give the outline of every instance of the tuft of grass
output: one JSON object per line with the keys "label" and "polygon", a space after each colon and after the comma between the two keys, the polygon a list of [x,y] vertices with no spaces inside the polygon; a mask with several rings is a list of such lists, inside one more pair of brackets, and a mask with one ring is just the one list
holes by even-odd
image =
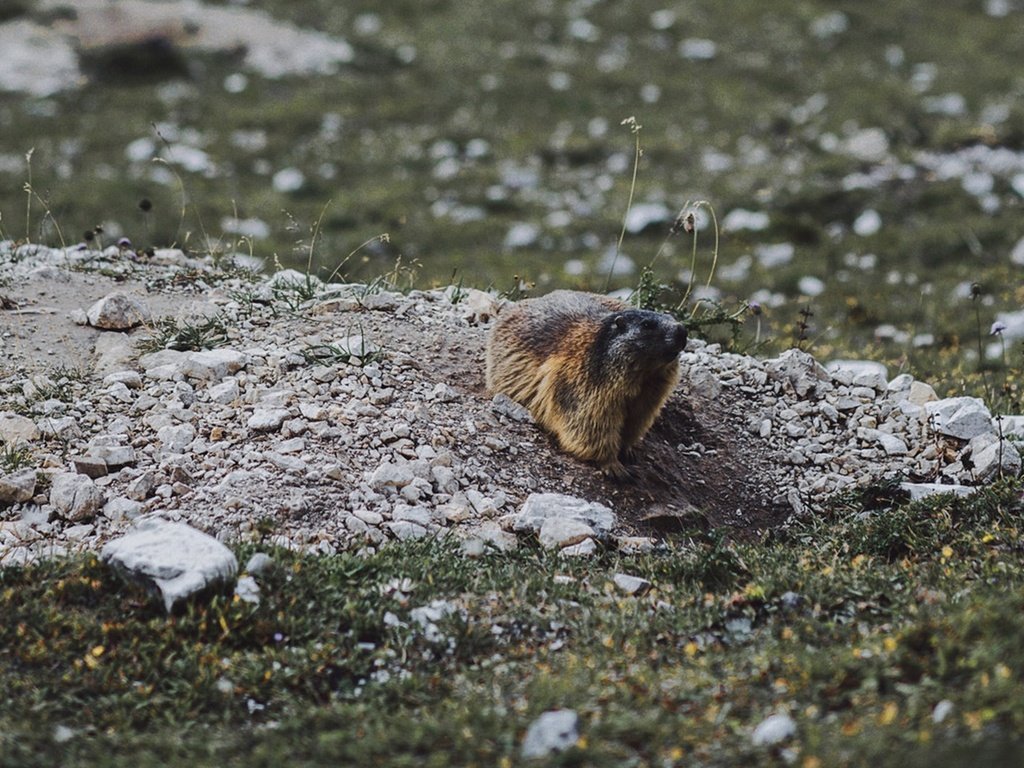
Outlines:
{"label": "tuft of grass", "polygon": [[218,315],[207,317],[179,320],[169,316],[156,319],[148,329],[148,335],[137,341],[137,347],[143,354],[165,349],[181,351],[196,351],[215,348],[229,343],[228,329],[222,317]]}
{"label": "tuft of grass", "polygon": [[0,440],[0,473],[11,473],[16,471],[33,465],[32,455],[30,450],[26,446],[6,441]]}
{"label": "tuft of grass", "polygon": [[356,363],[361,366],[369,365],[383,360],[385,356],[381,349],[368,343],[360,328],[358,335],[361,344],[349,347],[341,344],[330,344],[324,343],[307,345],[300,353],[308,364],[330,365],[342,363],[347,364]]}

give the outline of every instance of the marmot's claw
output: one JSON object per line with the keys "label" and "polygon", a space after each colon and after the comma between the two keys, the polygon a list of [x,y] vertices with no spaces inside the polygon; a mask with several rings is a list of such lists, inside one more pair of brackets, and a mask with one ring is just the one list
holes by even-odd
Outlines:
{"label": "marmot's claw", "polygon": [[620,461],[624,464],[632,464],[636,463],[638,456],[638,450],[634,447],[625,447],[620,452]]}
{"label": "marmot's claw", "polygon": [[635,474],[620,461],[615,461],[602,466],[601,471],[606,477],[620,483],[635,482],[636,478]]}

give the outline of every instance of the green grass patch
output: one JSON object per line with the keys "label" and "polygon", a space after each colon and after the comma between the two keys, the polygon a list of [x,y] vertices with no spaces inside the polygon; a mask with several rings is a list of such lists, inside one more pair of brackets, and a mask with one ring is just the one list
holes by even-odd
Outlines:
{"label": "green grass patch", "polygon": [[[784,757],[804,766],[957,764],[957,755],[1020,756],[1013,740],[1024,725],[1024,557],[1020,486],[1004,483],[967,499],[942,498],[914,504],[847,499],[830,517],[750,541],[732,541],[720,531],[677,540],[661,553],[627,557],[606,553],[593,560],[566,560],[525,545],[517,553],[472,559],[448,543],[393,545],[371,556],[305,557],[277,550],[274,569],[260,577],[263,601],[256,607],[222,594],[168,617],[143,593],[122,584],[92,555],[0,570],[0,674],[0,743],[4,765],[279,765],[514,765],[527,724],[548,708],[572,707],[581,717],[581,740],[551,765],[769,765]],[[775,750],[751,745],[750,732],[767,714],[787,711],[799,725],[797,739]],[[623,595],[613,586],[611,576],[622,571],[645,577],[655,585],[643,598]],[[943,699],[953,703],[947,718],[935,723],[932,714]]]}

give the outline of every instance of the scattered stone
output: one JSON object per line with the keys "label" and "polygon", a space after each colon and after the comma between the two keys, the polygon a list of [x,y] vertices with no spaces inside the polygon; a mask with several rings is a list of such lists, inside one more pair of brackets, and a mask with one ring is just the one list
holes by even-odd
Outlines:
{"label": "scattered stone", "polygon": [[255,605],[260,604],[260,588],[255,579],[251,576],[240,576],[236,582],[234,594],[242,601]]}
{"label": "scattered stone", "polygon": [[995,432],[990,412],[979,397],[954,397],[925,403],[925,408],[935,430],[941,434],[967,440],[983,434]]}
{"label": "scattered stone", "polygon": [[910,500],[915,501],[936,495],[945,494],[951,494],[962,497],[971,495],[978,491],[977,487],[958,485],[948,485],[936,483],[918,483],[902,482],[899,487],[903,490],[910,494]]}
{"label": "scattered stone", "polygon": [[125,520],[133,520],[141,515],[144,510],[143,503],[122,497],[115,497],[107,501],[102,508],[102,513],[104,517],[111,521],[118,522]]}
{"label": "scattered stone", "polygon": [[991,438],[983,448],[972,450],[975,477],[978,482],[986,483],[1002,477],[1014,478],[1020,475],[1022,463],[1020,454],[1014,442],[1000,439],[994,436],[982,435],[975,439]]}
{"label": "scattered stone", "polygon": [[398,489],[407,486],[414,480],[415,476],[408,463],[386,463],[379,466],[372,474],[369,482],[371,487],[376,490],[380,490],[389,487]]}
{"label": "scattered stone", "polygon": [[230,404],[240,397],[240,388],[237,380],[233,378],[229,378],[219,384],[212,386],[208,389],[208,397],[212,402],[224,405]]}
{"label": "scattered stone", "polygon": [[618,573],[613,576],[613,582],[618,589],[625,594],[640,597],[646,594],[653,586],[651,582],[643,578],[623,573]]}
{"label": "scattered stone", "polygon": [[190,424],[186,423],[178,425],[170,425],[160,428],[157,432],[157,438],[160,442],[164,452],[170,454],[180,454],[185,452],[196,436],[196,429]]}
{"label": "scattered stone", "polygon": [[35,469],[23,469],[8,474],[0,475],[0,504],[7,505],[29,501],[34,496],[37,481]]}
{"label": "scattered stone", "polygon": [[140,502],[146,500],[154,491],[157,485],[157,481],[156,474],[152,471],[146,471],[139,476],[128,485],[127,494],[129,498]]}
{"label": "scattered stone", "polygon": [[166,611],[170,613],[175,605],[204,590],[225,586],[233,580],[237,572],[237,560],[229,549],[212,537],[182,523],[169,522],[158,518],[150,518],[139,523],[133,531],[106,544],[101,551],[101,558],[125,579],[141,584],[161,599]]}
{"label": "scattered stone", "polygon": [[53,478],[49,500],[58,515],[67,520],[76,522],[92,518],[104,503],[104,494],[88,476],[74,473],[60,473]]}
{"label": "scattered stone", "polygon": [[576,544],[567,546],[558,551],[560,555],[570,557],[589,557],[596,554],[598,550],[598,545],[594,538],[588,538]]}
{"label": "scattered stone", "polygon": [[265,573],[273,567],[274,561],[270,555],[262,552],[257,552],[252,555],[245,566],[245,571],[252,576],[257,576]]}
{"label": "scattered stone", "polygon": [[244,353],[228,349],[217,349],[213,350],[194,352],[187,355],[181,367],[182,372],[189,377],[209,381],[219,381],[224,378],[239,371],[247,365],[248,359]]}
{"label": "scattered stone", "polygon": [[563,548],[574,545],[598,535],[591,526],[579,519],[570,517],[548,517],[543,522],[540,528],[538,537],[541,545],[548,549],[557,548]]}
{"label": "scattered stone", "polygon": [[407,521],[393,521],[386,524],[386,526],[396,538],[403,541],[423,538],[429,534],[428,530],[423,526],[413,522]]}
{"label": "scattered stone", "polygon": [[513,420],[523,423],[528,423],[532,421],[532,416],[526,408],[512,400],[505,394],[497,394],[492,399],[492,407],[495,412],[504,415]]}
{"label": "scattered stone", "polygon": [[654,551],[657,544],[656,540],[650,537],[640,536],[621,536],[614,539],[619,551],[624,554],[645,554]]}
{"label": "scattered stone", "polygon": [[888,455],[904,455],[908,453],[908,448],[905,442],[894,435],[886,433],[876,429],[862,428],[858,430],[858,436],[865,441],[879,444]]}
{"label": "scattered stone", "polygon": [[944,722],[955,710],[955,706],[953,702],[947,699],[943,699],[936,704],[932,712],[932,721],[937,724]]}
{"label": "scattered stone", "polygon": [[549,756],[553,753],[562,752],[574,746],[579,738],[577,714],[573,710],[564,709],[545,712],[529,725],[521,747],[521,756],[525,759],[537,759]]}
{"label": "scattered stone", "polygon": [[794,720],[787,714],[772,714],[761,722],[754,730],[751,739],[754,746],[772,746],[784,742],[797,734],[797,726]]}
{"label": "scattered stone", "polygon": [[600,537],[607,536],[616,524],[615,516],[611,509],[601,504],[562,494],[552,493],[534,493],[529,496],[515,519],[513,527],[517,532],[528,531],[539,533],[546,520],[553,519],[576,520],[589,526]]}
{"label": "scattered stone", "polygon": [[823,367],[808,353],[795,349],[791,349],[784,352],[776,358],[765,362],[765,369],[771,379],[788,384],[799,398],[815,394],[831,378],[827,370]]}
{"label": "scattered stone", "polygon": [[258,432],[269,432],[278,431],[282,425],[291,415],[287,409],[275,408],[271,409],[261,408],[257,408],[248,420],[246,425],[248,428]]}
{"label": "scattered stone", "polygon": [[72,457],[70,460],[74,468],[76,473],[83,475],[95,480],[108,474],[109,470],[107,464],[102,458],[86,456],[84,457]]}
{"label": "scattered stone", "polygon": [[18,446],[37,441],[41,435],[40,430],[32,419],[9,412],[0,414],[0,444],[6,444],[10,446]]}
{"label": "scattered stone", "polygon": [[151,317],[150,310],[144,301],[136,297],[120,292],[113,292],[93,304],[86,313],[90,326],[106,330],[128,330],[149,321]]}

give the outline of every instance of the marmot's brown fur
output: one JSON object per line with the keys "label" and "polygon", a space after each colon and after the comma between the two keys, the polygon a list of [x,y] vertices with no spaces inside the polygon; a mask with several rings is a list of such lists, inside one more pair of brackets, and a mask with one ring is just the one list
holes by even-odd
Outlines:
{"label": "marmot's brown fur", "polygon": [[685,327],[666,314],[630,308],[627,304],[609,297],[561,289],[539,298],[523,300],[502,310],[487,341],[486,382],[491,394],[503,393],[528,408],[535,420],[555,436],[563,449],[581,459],[596,462],[606,474],[616,477],[629,476],[623,462],[629,460],[633,449],[650,428],[679,378],[678,356],[688,340]]}

